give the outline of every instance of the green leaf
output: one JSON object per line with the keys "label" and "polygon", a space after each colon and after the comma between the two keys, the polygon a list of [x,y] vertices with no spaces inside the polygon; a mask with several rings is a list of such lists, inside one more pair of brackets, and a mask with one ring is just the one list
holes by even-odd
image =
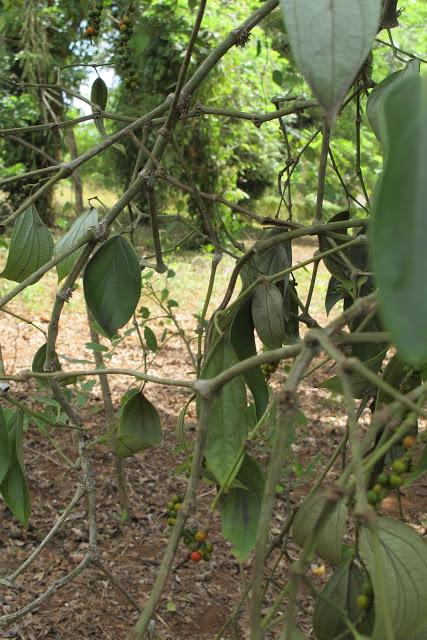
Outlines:
{"label": "green leaf", "polygon": [[0,407],[0,485],[7,474],[11,460],[12,455],[11,446],[8,429],[7,427],[7,423],[2,407]]}
{"label": "green leaf", "polygon": [[420,60],[413,59],[408,61],[404,68],[393,73],[387,77],[373,88],[368,98],[366,108],[366,114],[370,125],[377,138],[381,141],[380,122],[380,111],[385,97],[391,93],[403,80],[414,75],[418,76],[420,72]]}
{"label": "green leaf", "polygon": [[[108,98],[108,90],[107,86],[103,80],[98,76],[93,83],[91,89],[91,95],[90,100],[99,106],[101,110],[105,110]],[[105,129],[104,124],[103,118],[97,117],[94,120],[94,124],[103,138],[108,137]]]}
{"label": "green leaf", "polygon": [[345,562],[333,574],[322,591],[316,602],[313,623],[314,631],[318,640],[333,640],[339,637],[340,640],[351,640],[354,636],[349,632],[345,633],[348,628],[345,623],[337,608],[346,613],[350,621],[357,624],[356,628],[362,632],[370,633],[373,625],[373,611],[363,612],[357,606],[356,600],[361,591],[362,585],[366,580],[359,568],[352,562]]}
{"label": "green leaf", "polygon": [[31,205],[16,220],[14,227],[10,246],[6,266],[0,276],[12,281],[21,282],[33,273],[51,259],[53,252],[53,240],[49,231],[40,218],[35,206]]}
{"label": "green leaf", "polygon": [[341,281],[333,276],[332,275],[329,281],[327,290],[325,298],[325,309],[328,316],[332,309],[339,301],[343,300],[345,296],[345,292],[342,287]]}
{"label": "green leaf", "polygon": [[[205,454],[209,467],[216,477],[220,485],[224,484],[237,461],[239,452],[248,432],[249,415],[247,409],[245,382],[243,375],[239,375],[227,383],[213,400],[208,418],[207,435]],[[230,343],[226,338],[222,338],[217,343],[208,357],[201,376],[205,379],[210,379],[239,362]]]}
{"label": "green leaf", "polygon": [[283,307],[283,298],[277,286],[267,282],[261,284],[256,287],[252,300],[252,315],[255,328],[260,339],[265,346],[270,349],[277,348],[281,346],[285,336],[284,314]]}
{"label": "green leaf", "polygon": [[[78,243],[88,230],[98,222],[98,209],[90,209],[81,214],[73,223],[69,230],[57,243],[54,250],[54,256],[58,255],[63,251],[71,248]],[[76,250],[76,251],[60,262],[56,266],[59,282],[65,278],[71,270],[74,264],[83,250],[83,246]]]}
{"label": "green leaf", "polygon": [[405,486],[408,486],[412,484],[427,472],[427,444],[423,450],[421,455],[416,465],[414,470],[405,477]]}
{"label": "green leaf", "polygon": [[[411,635],[416,633],[427,621],[427,544],[411,527],[399,521],[379,516],[377,522],[380,545],[380,560],[384,581],[385,599],[390,617],[395,640],[407,640]],[[380,587],[380,582],[375,563],[374,552],[374,546],[371,533],[366,527],[362,527],[360,532],[359,551],[371,577],[376,602],[379,602],[378,594]],[[375,625],[373,635],[373,640],[384,640],[384,613],[377,604],[375,611]]]}
{"label": "green leaf", "polygon": [[18,411],[9,427],[9,433],[11,449],[11,458],[8,470],[0,486],[0,492],[10,510],[21,523],[26,526],[28,522],[31,508],[30,503],[30,499],[23,460],[22,447],[23,416],[22,411]]}
{"label": "green leaf", "polygon": [[427,218],[426,214],[427,182],[424,178],[427,173],[427,77],[409,77],[385,98],[381,112],[381,127],[385,152],[384,169],[376,190],[373,207],[373,218],[371,230],[372,257],[378,285],[380,309],[385,327],[389,330],[403,360],[417,365],[427,359],[427,297],[425,293],[425,274],[427,270]]}
{"label": "green leaf", "polygon": [[138,303],[141,291],[141,272],[138,259],[132,247],[120,236],[115,236],[104,243],[91,259],[86,267],[83,278],[83,286],[86,303],[95,319],[110,339],[114,336],[115,332],[126,324],[132,316]]}
{"label": "green leaf", "polygon": [[325,111],[330,123],[334,121],[339,110],[343,99],[368,55],[377,32],[381,13],[381,0],[305,0],[281,0],[284,20],[294,58],[299,69]]}
{"label": "green leaf", "polygon": [[240,563],[245,562],[254,547],[264,488],[264,475],[258,463],[248,455],[246,455],[236,479],[243,484],[245,488],[234,488],[222,496],[219,503],[221,516],[222,529],[225,538],[231,542],[233,546],[232,551]]}
{"label": "green leaf", "polygon": [[272,78],[273,82],[282,88],[283,88],[284,84],[283,74],[281,70],[275,69],[272,73]]}
{"label": "green leaf", "polygon": [[[232,324],[230,335],[231,343],[239,360],[243,360],[257,354],[254,333],[254,326],[251,314],[251,298],[245,301],[237,312]],[[267,408],[269,396],[268,387],[260,365],[244,373],[245,381],[251,392],[255,403],[257,419],[259,420]]]}
{"label": "green leaf", "polygon": [[125,403],[119,425],[116,442],[116,452],[119,457],[124,458],[131,456],[146,449],[160,444],[162,437],[161,425],[159,415],[153,404],[146,398],[142,392],[137,392]]}
{"label": "green leaf", "polygon": [[292,635],[290,634],[290,630],[288,630],[289,625],[287,624],[286,623],[285,628],[286,632],[283,637],[283,640],[288,640],[292,637],[292,640],[309,640],[308,636],[300,630],[297,626],[293,625],[292,628]]}
{"label": "green leaf", "polygon": [[[316,534],[316,551],[319,556],[325,560],[333,564],[340,564],[342,558],[343,544],[343,539],[347,514],[347,508],[344,502],[340,501],[334,508],[332,512],[324,519],[321,531]],[[296,515],[292,529],[292,534],[295,541],[300,547],[304,547],[307,540],[317,528],[320,516],[327,504],[327,498],[322,490],[318,490],[303,502]]]}
{"label": "green leaf", "polygon": [[144,328],[144,334],[145,340],[149,349],[154,352],[157,352],[158,349],[158,345],[155,333],[153,331],[150,327],[146,325]]}
{"label": "green leaf", "polygon": [[[32,371],[37,372],[44,373],[44,366],[46,358],[47,343],[44,343],[36,352],[33,358],[32,365]],[[58,371],[62,369],[59,359],[55,352],[54,359],[54,370]],[[38,382],[43,386],[49,386],[49,381],[39,379]]]}

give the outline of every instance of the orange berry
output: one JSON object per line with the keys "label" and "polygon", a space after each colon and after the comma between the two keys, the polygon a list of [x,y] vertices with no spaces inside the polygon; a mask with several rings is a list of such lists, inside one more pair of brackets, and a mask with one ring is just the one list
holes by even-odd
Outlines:
{"label": "orange berry", "polygon": [[203,559],[201,558],[203,557],[201,553],[198,551],[193,551],[190,556],[191,560],[194,562],[198,562]]}
{"label": "orange berry", "polygon": [[416,437],[413,435],[407,435],[403,440],[402,444],[405,449],[409,449],[413,447],[415,445],[416,441]]}
{"label": "orange berry", "polygon": [[207,533],[204,531],[198,530],[195,535],[195,540],[198,542],[205,542],[205,541],[207,538]]}
{"label": "orange berry", "polygon": [[89,37],[90,36],[94,35],[95,31],[94,27],[90,26],[88,28],[87,26],[86,33]]}

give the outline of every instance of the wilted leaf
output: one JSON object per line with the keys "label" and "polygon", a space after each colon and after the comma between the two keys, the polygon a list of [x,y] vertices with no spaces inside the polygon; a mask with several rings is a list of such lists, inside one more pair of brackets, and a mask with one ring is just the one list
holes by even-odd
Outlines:
{"label": "wilted leaf", "polygon": [[17,411],[13,420],[8,426],[11,449],[11,456],[8,470],[0,486],[0,492],[10,510],[21,523],[26,527],[30,514],[30,499],[23,460],[22,449],[22,443],[23,415],[21,411]]}
{"label": "wilted leaf", "polygon": [[51,259],[53,251],[53,240],[49,231],[40,218],[35,206],[32,205],[17,218],[15,223],[12,236],[6,266],[0,276],[12,281],[21,282],[33,273]]}
{"label": "wilted leaf", "polygon": [[[427,544],[411,527],[399,521],[379,516],[377,522],[380,545],[380,559],[384,581],[385,596],[392,627],[396,640],[407,640],[421,628],[427,621]],[[371,533],[366,527],[361,527],[359,550],[363,561],[366,565],[371,577],[375,597],[377,604],[375,611],[375,625],[373,635],[373,640],[384,640],[384,613],[378,605],[378,598],[377,594],[380,588],[379,577],[375,567],[374,546]]]}
{"label": "wilted leaf", "polygon": [[116,442],[116,453],[122,458],[128,457],[156,445],[160,444],[162,437],[160,418],[157,411],[152,403],[140,392],[136,392],[126,403],[123,410],[118,430]]}
{"label": "wilted leaf", "polygon": [[233,547],[232,551],[241,564],[246,560],[254,547],[264,488],[264,475],[258,463],[248,455],[246,455],[236,478],[245,488],[233,488],[220,498],[220,508],[223,536],[232,543]]}
{"label": "wilted leaf", "polygon": [[281,0],[285,25],[293,55],[300,71],[323,107],[330,122],[335,119],[345,94],[351,85],[369,53],[379,25],[381,10],[381,0],[305,0]]}
{"label": "wilted leaf", "polygon": [[[224,484],[235,465],[241,447],[248,433],[249,414],[247,408],[245,381],[243,375],[236,377],[224,386],[213,400],[208,418],[207,437],[205,452],[208,465],[220,484]],[[210,379],[239,362],[229,341],[222,337],[217,343],[208,357],[201,376],[205,379]]]}
{"label": "wilted leaf", "polygon": [[345,295],[345,292],[342,287],[341,281],[333,276],[332,275],[329,281],[327,290],[325,298],[325,309],[328,316],[332,309],[339,301],[344,299]]}
{"label": "wilted leaf", "polygon": [[425,274],[427,270],[427,218],[426,214],[427,182],[424,177],[427,173],[427,77],[411,77],[403,81],[384,99],[380,118],[385,153],[384,168],[375,193],[371,236],[373,265],[379,287],[380,309],[385,326],[390,332],[402,359],[416,365],[427,359],[427,297],[425,293]]}
{"label": "wilted leaf", "polygon": [[141,272],[138,259],[132,247],[120,236],[115,236],[104,243],[91,259],[84,271],[83,284],[86,303],[95,319],[108,336],[112,338],[117,330],[125,325],[132,316],[138,303],[141,291]]}
{"label": "wilted leaf", "polygon": [[[71,248],[81,240],[89,228],[97,224],[98,220],[98,209],[90,209],[81,214],[73,223],[69,230],[57,243],[54,250],[54,256],[58,255],[63,251]],[[71,269],[83,250],[82,246],[66,258],[57,264],[58,283],[67,276]]]}
{"label": "wilted leaf", "polygon": [[[336,504],[333,510],[324,520],[320,532],[316,533],[316,553],[325,560],[334,564],[340,564],[342,559],[343,545],[343,539],[347,514],[347,508],[342,500]],[[292,534],[295,541],[300,547],[304,547],[307,540],[312,533],[318,526],[319,518],[327,504],[327,499],[323,491],[319,490],[314,493],[307,499],[303,502],[296,515],[292,529]]]}

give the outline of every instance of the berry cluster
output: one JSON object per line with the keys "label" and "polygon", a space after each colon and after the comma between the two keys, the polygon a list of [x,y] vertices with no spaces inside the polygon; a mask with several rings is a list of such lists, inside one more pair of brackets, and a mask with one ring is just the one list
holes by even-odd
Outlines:
{"label": "berry cluster", "polygon": [[127,74],[124,80],[125,87],[133,91],[138,85],[138,75],[135,67],[132,61],[132,56],[129,47],[129,41],[133,31],[133,16],[135,8],[132,2],[125,13],[117,23],[117,27],[120,32],[117,59],[118,69]]}
{"label": "berry cluster", "polygon": [[101,17],[103,9],[103,0],[98,0],[93,2],[92,3],[91,8],[88,13],[88,24],[84,32],[84,37],[91,39],[98,36],[100,29]]}
{"label": "berry cluster", "polygon": [[377,481],[367,493],[367,502],[373,506],[377,506],[386,495],[389,489],[396,489],[403,485],[404,481],[403,475],[409,471],[411,466],[411,456],[410,451],[416,442],[416,437],[412,435],[408,435],[403,439],[402,444],[407,452],[404,456],[395,460],[391,466],[391,473],[383,472],[378,476]]}
{"label": "berry cluster", "polygon": [[358,608],[362,610],[366,610],[370,609],[373,603],[373,590],[370,582],[364,582],[361,587],[361,591],[356,600],[356,604]]}
{"label": "berry cluster", "polygon": [[[190,551],[189,559],[190,559],[194,562],[198,562],[202,560],[210,560],[213,550],[213,544],[207,541],[207,532],[196,528],[184,528],[182,535],[184,542]],[[167,503],[167,512],[168,518],[167,523],[172,528],[175,524],[178,513],[183,507],[183,496],[175,496]]]}
{"label": "berry cluster", "polygon": [[279,365],[279,361],[275,363],[267,363],[262,365],[261,368],[265,378],[267,382],[271,376],[277,369]]}

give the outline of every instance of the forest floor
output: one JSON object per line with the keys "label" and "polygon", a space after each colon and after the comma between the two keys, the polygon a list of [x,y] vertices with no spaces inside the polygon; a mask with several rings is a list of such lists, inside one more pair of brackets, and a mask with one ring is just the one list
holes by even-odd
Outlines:
{"label": "forest floor", "polygon": [[[167,543],[166,505],[171,496],[184,491],[186,477],[177,467],[185,458],[177,439],[177,421],[179,413],[189,396],[183,391],[148,384],[147,395],[161,413],[164,437],[161,446],[126,460],[126,471],[132,515],[124,524],[120,520],[113,456],[107,445],[100,443],[89,450],[95,470],[100,559],[142,607],[151,589],[158,565]],[[249,568],[241,571],[221,533],[218,516],[208,534],[215,548],[211,561],[198,563],[185,562],[186,547],[180,547],[175,569],[168,583],[154,619],[153,639],[174,640],[214,640],[219,629],[230,613],[249,574]],[[82,640],[123,640],[136,621],[138,612],[99,569],[92,566],[76,579],[58,591],[44,604],[0,633],[0,638]],[[79,472],[67,465],[31,420],[25,433],[24,456],[32,502],[32,513],[29,526],[25,531],[0,502],[0,576],[8,575],[25,560],[45,536],[72,497],[79,482]],[[279,494],[273,531],[285,521],[290,507],[301,499],[344,433],[345,423],[341,399],[320,388],[319,384],[331,374],[324,367],[306,379],[302,385],[301,405],[308,423],[300,427],[287,470],[286,488]],[[0,613],[8,614],[24,606],[79,563],[88,547],[85,503],[83,499],[33,564],[16,579],[16,589],[0,588]],[[209,256],[201,254],[189,254],[182,258],[175,258],[169,263],[179,277],[169,281],[170,295],[180,302],[177,314],[180,323],[190,332],[195,323],[194,314],[200,312],[209,272]],[[7,372],[29,369],[34,354],[44,341],[43,334],[31,324],[3,313],[0,317],[0,340]],[[93,360],[93,352],[84,345],[91,340],[80,290],[67,306],[61,321],[58,350],[64,368],[91,366],[73,363],[69,359]],[[49,274],[42,281],[14,300],[8,309],[46,330],[57,281],[54,274]],[[167,342],[153,363],[151,372],[169,377],[183,377],[191,368],[188,356],[179,338]],[[405,518],[424,536],[427,523],[427,484],[420,482],[401,492]],[[79,387],[78,400],[87,426],[94,435],[102,433],[105,423],[99,386]],[[112,366],[138,367],[141,357],[137,341],[134,334],[127,337],[108,363]],[[280,592],[289,575],[289,562],[298,552],[291,540],[288,545],[289,557],[283,556],[278,563],[267,596],[268,603]],[[42,408],[46,391],[32,382],[12,384],[13,395],[33,407]],[[216,492],[212,487],[202,482],[191,524],[203,528],[208,518],[208,507]],[[302,592],[299,604],[298,624],[309,634],[313,603],[309,594]],[[224,639],[244,640],[247,636],[247,606],[235,622],[223,635]],[[53,436],[65,455],[74,461],[76,454],[70,434],[55,430]],[[221,264],[218,284],[214,291],[212,305],[218,304],[223,285],[231,273],[232,261],[225,259]],[[128,377],[110,377],[115,407],[131,383]],[[320,588],[332,573],[333,567],[326,565],[324,575],[317,576],[320,559],[309,567],[313,581]],[[294,263],[314,254],[315,246],[306,243],[295,245]],[[191,439],[195,424],[195,411],[192,404],[185,420],[185,435]],[[326,320],[322,299],[315,297],[312,311],[320,323]],[[398,515],[396,501],[391,498],[383,502],[382,509],[392,515]],[[301,288],[307,289],[311,273],[309,269],[297,275]],[[273,376],[273,386],[283,378],[284,370],[281,366]],[[340,470],[342,462],[339,458],[330,475],[332,479]],[[319,276],[326,288],[328,276],[322,270]],[[259,451],[261,461],[266,459],[265,448]],[[159,335],[162,326],[150,325]],[[272,564],[279,557],[273,553]]]}

